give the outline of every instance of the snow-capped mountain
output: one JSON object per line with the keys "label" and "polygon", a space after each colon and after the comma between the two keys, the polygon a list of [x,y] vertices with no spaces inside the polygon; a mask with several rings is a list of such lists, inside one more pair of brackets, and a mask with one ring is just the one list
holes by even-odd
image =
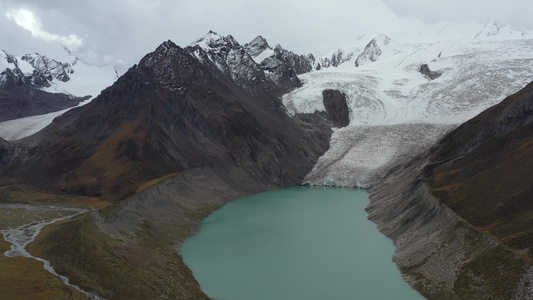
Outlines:
{"label": "snow-capped mountain", "polygon": [[357,67],[367,63],[377,61],[382,54],[390,55],[394,53],[388,53],[393,51],[398,48],[396,42],[389,37],[385,35],[380,35],[373,39],[368,43],[364,49],[357,57],[355,61],[355,66]]}
{"label": "snow-capped mountain", "polygon": [[526,32],[519,31],[515,31],[508,27],[506,24],[494,19],[490,19],[484,26],[481,30],[474,38],[477,39],[512,39],[521,38],[521,36],[526,34]]}
{"label": "snow-capped mountain", "polygon": [[306,179],[307,183],[355,186],[368,186],[386,169],[390,163],[411,155],[433,143],[446,131],[469,119],[488,107],[500,102],[505,96],[516,92],[533,79],[533,39],[526,34],[508,35],[500,23],[490,20],[480,32],[496,34],[491,38],[481,38],[480,34],[459,40],[446,40],[434,43],[402,43],[382,35],[372,39],[359,54],[335,67],[325,68],[299,76],[304,85],[282,97],[289,113],[324,111],[322,90],[335,89],[345,94],[350,110],[350,126],[334,131],[330,149],[320,160]]}
{"label": "snow-capped mountain", "polygon": [[242,46],[230,35],[224,37],[212,31],[211,31],[188,46],[188,51],[195,55],[201,62],[210,61],[214,63],[223,73],[230,76],[237,85],[253,95],[261,94],[263,90],[278,89],[277,86],[284,86],[288,85],[299,86],[301,82],[282,81],[285,78],[269,76],[271,72],[266,72],[252,57],[243,46]]}
{"label": "snow-capped mountain", "polygon": [[271,56],[273,53],[273,51],[269,45],[266,39],[259,35],[255,38],[249,43],[245,44],[244,47],[247,51],[254,59],[257,63],[261,63],[265,58]]}
{"label": "snow-capped mountain", "polygon": [[37,53],[18,56],[13,55],[4,50],[0,52],[0,86],[5,85],[8,80],[20,80],[37,88],[54,93],[63,93],[78,97],[89,96],[94,97],[98,95],[100,91],[111,84],[118,76],[116,70],[111,66],[99,67],[86,65],[76,57],[68,52],[70,61],[66,62],[62,62],[46,56]]}
{"label": "snow-capped mountain", "polygon": [[16,56],[5,51],[0,51],[0,89],[2,93],[2,104],[0,108],[1,113],[0,120],[5,122],[0,122],[0,136],[10,140],[20,138],[36,132],[48,124],[57,116],[61,114],[70,107],[78,105],[84,99],[86,103],[96,96],[105,88],[111,85],[118,77],[116,70],[111,66],[99,67],[86,65],[66,49],[66,62],[62,62],[38,53]]}
{"label": "snow-capped mountain", "polygon": [[224,73],[228,75],[242,88],[255,95],[261,92],[262,89],[281,92],[302,85],[297,75],[311,71],[314,58],[312,55],[308,56],[298,55],[285,49],[279,45],[271,48],[263,37],[259,36],[250,42],[242,46],[230,35],[224,37],[212,31],[211,31],[188,46],[188,50],[192,53],[201,61],[210,60]]}

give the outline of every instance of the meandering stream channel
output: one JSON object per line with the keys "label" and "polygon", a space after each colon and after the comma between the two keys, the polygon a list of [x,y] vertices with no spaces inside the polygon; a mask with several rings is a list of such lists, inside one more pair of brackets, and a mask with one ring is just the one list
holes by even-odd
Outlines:
{"label": "meandering stream channel", "polygon": [[247,299],[363,299],[367,300],[374,299],[424,299],[404,281],[392,258],[395,248],[390,240],[380,233],[375,224],[368,220],[365,208],[369,203],[368,195],[364,190],[354,189],[319,187],[298,187],[272,191],[235,200],[206,218],[199,233],[182,244],[182,254],[186,263],[193,271],[203,290],[212,298],[232,300]]}
{"label": "meandering stream channel", "polygon": [[43,263],[44,269],[56,276],[65,284],[72,287],[81,292],[89,299],[101,300],[102,298],[79,287],[70,283],[68,278],[58,274],[50,264],[50,262],[42,258],[33,256],[26,250],[26,246],[34,240],[45,226],[59,221],[68,219],[88,211],[85,209],[75,207],[40,205],[12,204],[0,204],[0,209],[2,216],[0,223],[0,231],[3,235],[5,240],[11,244],[11,249],[3,254],[8,257],[12,257],[21,256],[35,259]]}

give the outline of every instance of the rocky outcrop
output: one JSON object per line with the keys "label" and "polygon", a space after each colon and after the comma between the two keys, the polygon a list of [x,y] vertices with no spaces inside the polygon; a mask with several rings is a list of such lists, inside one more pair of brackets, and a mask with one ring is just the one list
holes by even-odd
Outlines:
{"label": "rocky outcrop", "polygon": [[[69,63],[63,63],[37,53],[33,54],[27,54],[20,57],[21,63],[15,56],[3,51],[2,55],[0,55],[0,59],[5,59],[9,67],[2,71],[0,75],[0,87],[4,87],[6,83],[13,82],[22,82],[30,87],[39,89],[45,87],[49,87],[51,82],[54,80],[58,80],[64,82],[70,80],[69,74],[72,74],[74,71],[72,67]],[[29,64],[29,70],[27,67],[23,68],[20,64],[25,63]]]}
{"label": "rocky outcrop", "polygon": [[[508,37],[513,35],[513,30],[512,30],[505,24],[499,21],[494,19],[489,19],[482,29],[478,32],[474,38],[477,39],[489,38],[494,37]],[[519,34],[516,32],[515,36]]]}
{"label": "rocky outcrop", "polygon": [[318,66],[317,64],[318,69],[322,68],[337,67],[341,64],[352,59],[354,57],[355,53],[350,51],[346,51],[342,49],[338,49],[337,51],[333,53],[330,57],[326,57],[319,59]]}
{"label": "rocky outcrop", "polygon": [[253,57],[256,57],[263,53],[265,50],[270,49],[270,47],[266,39],[261,36],[257,36],[257,37],[253,39],[250,43],[245,44],[244,47],[249,54]]}
{"label": "rocky outcrop", "polygon": [[[283,48],[279,44],[272,50],[264,37],[258,36],[249,43],[242,46],[231,36],[223,37],[211,31],[191,44],[187,50],[203,62],[212,61],[224,73],[232,78],[239,87],[254,96],[259,96],[265,93],[273,93],[279,96],[287,91],[301,86],[301,82],[297,75],[312,70],[312,56],[297,55]],[[268,55],[264,55],[258,62],[254,59],[262,55],[264,51],[269,51]]]}
{"label": "rocky outcrop", "polygon": [[333,124],[334,126],[339,128],[347,126],[350,122],[349,109],[346,100],[346,95],[337,90],[328,89],[323,91],[323,101],[324,105],[328,118]]}
{"label": "rocky outcrop", "polygon": [[57,80],[65,82],[70,80],[69,74],[72,74],[74,71],[72,67],[69,63],[63,63],[47,57],[36,53],[37,54],[27,54],[22,56],[21,59],[27,62],[35,68],[35,73],[44,76],[48,81]]}
{"label": "rocky outcrop", "polygon": [[384,35],[380,35],[369,42],[364,49],[362,53],[358,55],[354,66],[358,67],[364,64],[377,61],[382,54],[382,47],[387,47],[391,41],[391,39]]}
{"label": "rocky outcrop", "polygon": [[276,83],[276,85],[279,89],[288,90],[299,87],[303,85],[297,75],[298,74],[295,67],[301,68],[300,64],[300,60],[295,61],[291,60],[292,56],[288,55],[287,56],[288,52],[280,47],[279,46],[274,49],[274,52],[272,56],[266,58],[262,61],[261,66],[265,72],[266,76]]}
{"label": "rocky outcrop", "polygon": [[312,64],[313,66],[314,57],[311,53],[305,56],[296,54],[294,52],[284,49],[281,45],[277,45],[274,49],[275,54],[274,55],[277,59],[283,62],[290,68],[294,70],[297,75],[309,72],[313,69]]}
{"label": "rocky outcrop", "polygon": [[421,64],[419,71],[422,74],[431,80],[433,80],[441,76],[442,74],[442,73],[435,71],[430,70],[428,64]]}

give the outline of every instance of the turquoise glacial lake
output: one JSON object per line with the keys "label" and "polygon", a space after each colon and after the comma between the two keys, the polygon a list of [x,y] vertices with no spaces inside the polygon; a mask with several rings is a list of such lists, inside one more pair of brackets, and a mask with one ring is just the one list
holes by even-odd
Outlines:
{"label": "turquoise glacial lake", "polygon": [[182,255],[186,264],[190,267],[205,293],[212,298],[223,300],[283,300],[342,299],[381,300],[424,299],[404,281],[392,258],[395,248],[391,240],[380,233],[375,224],[368,220],[365,208],[369,203],[368,195],[364,190],[356,189],[319,187],[295,187],[262,193],[235,200],[215,212],[203,221],[203,226],[197,235],[187,240],[182,246]]}

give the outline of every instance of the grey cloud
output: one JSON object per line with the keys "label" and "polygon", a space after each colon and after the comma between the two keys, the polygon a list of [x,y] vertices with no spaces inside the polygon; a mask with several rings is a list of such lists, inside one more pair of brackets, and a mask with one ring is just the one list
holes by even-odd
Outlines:
{"label": "grey cloud", "polygon": [[[471,16],[474,21],[482,17],[464,10],[456,16],[446,13],[448,5],[461,6],[452,0],[423,1],[419,0],[360,0],[356,1],[344,0],[317,1],[297,0],[261,0],[253,1],[231,0],[222,1],[216,0],[104,0],[82,1],[60,0],[0,0],[0,11],[24,7],[30,9],[40,18],[44,31],[63,36],[74,34],[84,40],[76,53],[81,59],[93,64],[114,64],[123,70],[137,62],[147,53],[154,50],[161,42],[170,39],[184,47],[211,29],[223,35],[232,34],[240,43],[246,43],[258,35],[263,35],[272,44],[280,43],[287,49],[303,54],[311,53],[320,56],[343,46],[347,46],[359,34],[376,35],[380,33],[389,34],[417,26],[425,26],[424,22],[432,22],[447,18],[454,21]],[[34,39],[2,14],[0,20],[0,36],[4,47],[16,51],[33,51],[32,42],[40,49],[53,46]],[[527,15],[522,9],[513,8],[516,22]],[[509,1],[486,0],[491,3],[501,4]],[[414,23],[409,17],[421,20]],[[488,7],[485,14],[490,14]],[[460,3],[470,3],[464,0]]]}

